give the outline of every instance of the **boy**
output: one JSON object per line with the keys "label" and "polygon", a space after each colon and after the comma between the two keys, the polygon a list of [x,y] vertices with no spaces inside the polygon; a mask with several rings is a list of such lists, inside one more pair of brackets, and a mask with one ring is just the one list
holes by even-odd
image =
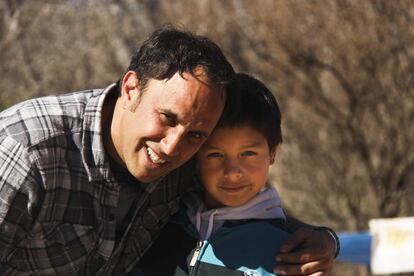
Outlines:
{"label": "boy", "polygon": [[245,74],[238,74],[228,88],[226,105],[222,116],[215,129],[196,156],[198,167],[199,180],[203,187],[203,191],[193,193],[183,199],[184,206],[179,214],[174,217],[155,244],[144,257],[139,265],[141,271],[134,274],[155,275],[252,275],[258,276],[275,275],[272,271],[276,264],[274,258],[279,247],[284,243],[291,232],[285,224],[285,217],[278,194],[275,189],[267,185],[269,167],[273,164],[277,147],[282,142],[281,125],[281,116],[277,102],[271,92],[259,81]]}

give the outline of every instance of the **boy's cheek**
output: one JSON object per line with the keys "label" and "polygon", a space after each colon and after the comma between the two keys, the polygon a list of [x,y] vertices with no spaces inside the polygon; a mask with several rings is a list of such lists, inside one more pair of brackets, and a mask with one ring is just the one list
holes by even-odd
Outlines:
{"label": "boy's cheek", "polygon": [[199,169],[201,173],[213,173],[217,171],[220,171],[223,167],[220,162],[216,161],[205,161],[199,163]]}

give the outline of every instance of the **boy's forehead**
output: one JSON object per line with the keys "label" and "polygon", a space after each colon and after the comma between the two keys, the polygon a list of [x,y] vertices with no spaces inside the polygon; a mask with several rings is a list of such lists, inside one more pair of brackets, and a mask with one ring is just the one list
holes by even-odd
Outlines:
{"label": "boy's forehead", "polygon": [[249,125],[241,125],[239,126],[229,126],[219,127],[213,130],[212,134],[208,137],[207,141],[203,145],[204,148],[211,147],[218,147],[221,145],[230,144],[234,143],[241,144],[248,146],[258,146],[262,145],[267,142],[265,135],[258,130],[254,127]]}

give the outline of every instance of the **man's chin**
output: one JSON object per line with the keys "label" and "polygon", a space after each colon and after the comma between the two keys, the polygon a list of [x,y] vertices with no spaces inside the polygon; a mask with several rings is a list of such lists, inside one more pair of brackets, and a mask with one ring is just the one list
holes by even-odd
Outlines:
{"label": "man's chin", "polygon": [[166,175],[172,171],[173,170],[162,170],[160,169],[155,172],[153,169],[150,173],[146,172],[141,173],[133,174],[136,179],[143,183],[150,183]]}
{"label": "man's chin", "polygon": [[158,164],[153,162],[146,156],[144,157],[146,157],[142,162],[140,167],[134,173],[130,173],[138,180],[143,183],[149,183],[154,181],[170,173],[177,168],[182,164],[173,166],[173,163],[169,162],[164,163],[162,164]]}

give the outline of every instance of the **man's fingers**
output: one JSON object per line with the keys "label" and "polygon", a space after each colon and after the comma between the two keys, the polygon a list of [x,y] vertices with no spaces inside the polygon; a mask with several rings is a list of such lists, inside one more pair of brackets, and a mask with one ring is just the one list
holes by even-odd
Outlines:
{"label": "man's fingers", "polygon": [[307,239],[309,235],[309,230],[304,228],[301,228],[291,235],[288,239],[280,248],[280,252],[282,253],[286,253],[291,251],[299,245],[305,242]]}
{"label": "man's fingers", "polygon": [[306,250],[302,250],[297,252],[289,253],[279,253],[276,258],[277,262],[280,263],[305,263],[313,261],[319,258],[317,256],[313,256],[311,253]]}
{"label": "man's fingers", "polygon": [[322,231],[317,231],[307,228],[301,228],[292,235],[291,236],[281,249],[276,257],[277,265],[274,271],[280,275],[296,275],[319,276],[329,276],[332,268],[334,253],[334,249],[329,247],[330,243],[332,243],[332,239],[329,235],[330,241],[327,235]]}
{"label": "man's fingers", "polygon": [[314,261],[316,262],[310,262],[303,264],[290,264],[284,263],[278,264],[274,271],[276,273],[280,275],[300,275],[321,276],[325,276],[329,275],[329,271],[330,270],[323,266],[325,264],[318,261]]}
{"label": "man's fingers", "polygon": [[320,272],[313,273],[308,276],[327,276],[330,274],[324,271],[320,271]]}
{"label": "man's fingers", "polygon": [[331,268],[328,268],[323,270],[310,274],[308,275],[310,276],[330,276],[331,274]]}

